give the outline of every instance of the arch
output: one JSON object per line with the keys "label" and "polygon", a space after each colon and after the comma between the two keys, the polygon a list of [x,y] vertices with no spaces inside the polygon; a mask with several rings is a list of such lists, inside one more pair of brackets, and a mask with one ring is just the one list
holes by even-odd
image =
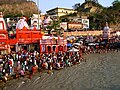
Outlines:
{"label": "arch", "polygon": [[51,46],[47,46],[47,51],[50,52],[51,52]]}
{"label": "arch", "polygon": [[6,38],[6,35],[4,34],[0,34],[0,38],[1,36],[5,38]]}
{"label": "arch", "polygon": [[56,51],[56,46],[53,46],[52,49],[54,51]]}
{"label": "arch", "polygon": [[67,51],[67,46],[65,44],[64,49],[64,51]]}
{"label": "arch", "polygon": [[0,30],[5,30],[4,22],[2,21],[0,21]]}
{"label": "arch", "polygon": [[63,51],[63,46],[58,46],[58,51]]}

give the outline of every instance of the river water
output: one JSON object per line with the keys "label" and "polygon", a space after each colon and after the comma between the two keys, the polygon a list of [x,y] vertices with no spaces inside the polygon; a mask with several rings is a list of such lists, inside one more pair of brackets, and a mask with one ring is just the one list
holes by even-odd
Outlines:
{"label": "river water", "polygon": [[19,80],[15,80],[7,81],[7,83],[0,87],[1,90],[120,90],[120,51],[118,52],[112,52],[100,54],[94,54],[86,55],[85,57],[87,61],[88,62],[82,62],[79,64],[69,67],[65,67],[65,68],[61,70],[57,70],[53,71],[53,74],[48,74],[45,72],[40,75],[38,72],[31,80],[27,78],[20,78]]}

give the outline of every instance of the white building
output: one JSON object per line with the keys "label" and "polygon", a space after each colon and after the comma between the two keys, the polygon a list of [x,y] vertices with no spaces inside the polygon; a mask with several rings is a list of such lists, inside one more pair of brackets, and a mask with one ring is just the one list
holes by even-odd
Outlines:
{"label": "white building", "polygon": [[48,15],[60,17],[61,16],[67,15],[71,13],[75,13],[78,12],[72,9],[64,8],[55,7],[57,8],[55,8],[47,11],[47,13]]}
{"label": "white building", "polygon": [[31,16],[31,27],[36,27],[36,29],[38,29],[42,26],[42,22],[41,15],[36,14],[33,14],[32,18]]}

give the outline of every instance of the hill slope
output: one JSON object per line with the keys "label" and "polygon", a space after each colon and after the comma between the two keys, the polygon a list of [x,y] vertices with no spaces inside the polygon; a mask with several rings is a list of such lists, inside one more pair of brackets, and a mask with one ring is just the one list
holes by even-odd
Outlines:
{"label": "hill slope", "polygon": [[[4,12],[3,13],[5,17],[9,17],[18,16],[25,15],[29,17],[30,16],[34,13],[37,13],[38,11],[38,10],[37,6],[35,2],[23,0],[19,0],[19,2],[16,2],[18,0],[11,0],[15,2],[10,2],[11,3],[6,2],[6,3],[0,5],[0,12]],[[0,1],[4,1],[2,0],[0,0]]]}

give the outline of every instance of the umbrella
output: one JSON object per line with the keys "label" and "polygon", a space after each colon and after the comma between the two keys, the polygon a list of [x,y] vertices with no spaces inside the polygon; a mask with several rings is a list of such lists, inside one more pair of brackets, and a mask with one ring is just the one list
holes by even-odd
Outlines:
{"label": "umbrella", "polygon": [[89,46],[95,46],[97,44],[93,43],[88,43]]}
{"label": "umbrella", "polygon": [[73,48],[72,49],[67,52],[78,52],[80,50]]}
{"label": "umbrella", "polygon": [[78,43],[73,43],[73,45],[77,45],[80,46],[82,44]]}
{"label": "umbrella", "polygon": [[68,42],[67,46],[70,47],[73,45],[69,43]]}

